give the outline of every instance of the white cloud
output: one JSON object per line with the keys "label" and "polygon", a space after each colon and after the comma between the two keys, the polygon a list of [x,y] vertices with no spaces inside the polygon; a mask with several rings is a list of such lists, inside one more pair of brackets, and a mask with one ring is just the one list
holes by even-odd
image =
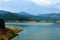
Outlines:
{"label": "white cloud", "polygon": [[0,2],[9,2],[11,0],[0,0]]}
{"label": "white cloud", "polygon": [[[32,2],[37,5],[39,6],[50,7],[55,7],[56,9],[56,7],[59,8],[60,8],[60,0],[25,0],[28,2]],[[58,4],[59,4],[59,5],[58,6]]]}
{"label": "white cloud", "polygon": [[8,2],[8,0],[4,0],[4,2]]}
{"label": "white cloud", "polygon": [[[50,6],[51,5],[51,1],[49,0],[30,0],[30,2],[32,2],[36,4],[36,5],[45,6]],[[28,1],[29,0],[27,0],[27,1]]]}

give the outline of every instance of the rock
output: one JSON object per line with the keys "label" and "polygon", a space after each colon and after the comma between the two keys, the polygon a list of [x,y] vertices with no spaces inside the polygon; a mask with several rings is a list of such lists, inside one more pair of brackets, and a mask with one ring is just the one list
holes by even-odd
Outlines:
{"label": "rock", "polygon": [[9,40],[17,35],[17,33],[21,32],[23,29],[21,28],[15,28],[10,26],[6,26],[4,30],[0,29],[0,39],[3,40]]}
{"label": "rock", "polygon": [[14,33],[18,33],[24,30],[21,28],[15,28],[10,26],[6,26],[7,29],[11,29],[9,30],[16,32]]}

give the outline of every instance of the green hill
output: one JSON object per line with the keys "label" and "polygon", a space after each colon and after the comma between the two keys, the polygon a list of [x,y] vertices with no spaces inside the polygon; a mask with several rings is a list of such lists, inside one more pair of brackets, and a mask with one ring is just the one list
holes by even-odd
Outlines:
{"label": "green hill", "polygon": [[15,21],[15,20],[24,21],[29,21],[34,20],[34,21],[47,20],[51,20],[55,21],[56,20],[60,20],[60,13],[56,14],[57,13],[51,14],[53,13],[49,14],[41,14],[37,16],[33,15],[30,14],[26,12],[14,13],[6,11],[4,11],[0,10],[0,18],[2,18],[6,21],[10,20]]}

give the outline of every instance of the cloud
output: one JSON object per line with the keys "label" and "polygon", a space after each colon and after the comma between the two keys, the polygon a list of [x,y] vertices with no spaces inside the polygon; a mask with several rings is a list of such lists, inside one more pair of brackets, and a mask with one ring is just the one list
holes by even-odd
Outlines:
{"label": "cloud", "polygon": [[28,2],[32,2],[36,4],[36,5],[43,6],[49,6],[53,3],[49,0],[29,0],[31,1],[25,0]]}
{"label": "cloud", "polygon": [[0,0],[0,2],[10,2],[12,0]]}
{"label": "cloud", "polygon": [[25,1],[30,2],[32,2],[37,5],[40,6],[47,7],[51,7],[60,8],[60,0],[29,0],[31,1],[27,0]]}
{"label": "cloud", "polygon": [[31,1],[38,5],[43,6],[50,6],[51,2],[52,1],[44,0],[33,0]]}
{"label": "cloud", "polygon": [[[17,12],[22,10],[23,11],[27,11],[31,13],[32,11],[32,13],[36,13],[37,14],[41,12],[42,13],[57,12],[60,12],[59,9],[60,11],[60,0],[0,0],[0,8],[1,10],[5,10],[13,12]],[[1,9],[1,7],[2,7],[2,8]]]}
{"label": "cloud", "polygon": [[4,2],[8,2],[8,0],[3,0]]}

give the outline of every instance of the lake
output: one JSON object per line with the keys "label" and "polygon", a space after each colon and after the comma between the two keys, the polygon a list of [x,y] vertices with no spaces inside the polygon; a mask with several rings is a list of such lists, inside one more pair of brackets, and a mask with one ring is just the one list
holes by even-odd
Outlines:
{"label": "lake", "polygon": [[19,33],[19,36],[17,36],[11,40],[60,40],[60,24],[54,23],[6,23],[6,26],[12,26],[18,28],[23,28],[23,31]]}

